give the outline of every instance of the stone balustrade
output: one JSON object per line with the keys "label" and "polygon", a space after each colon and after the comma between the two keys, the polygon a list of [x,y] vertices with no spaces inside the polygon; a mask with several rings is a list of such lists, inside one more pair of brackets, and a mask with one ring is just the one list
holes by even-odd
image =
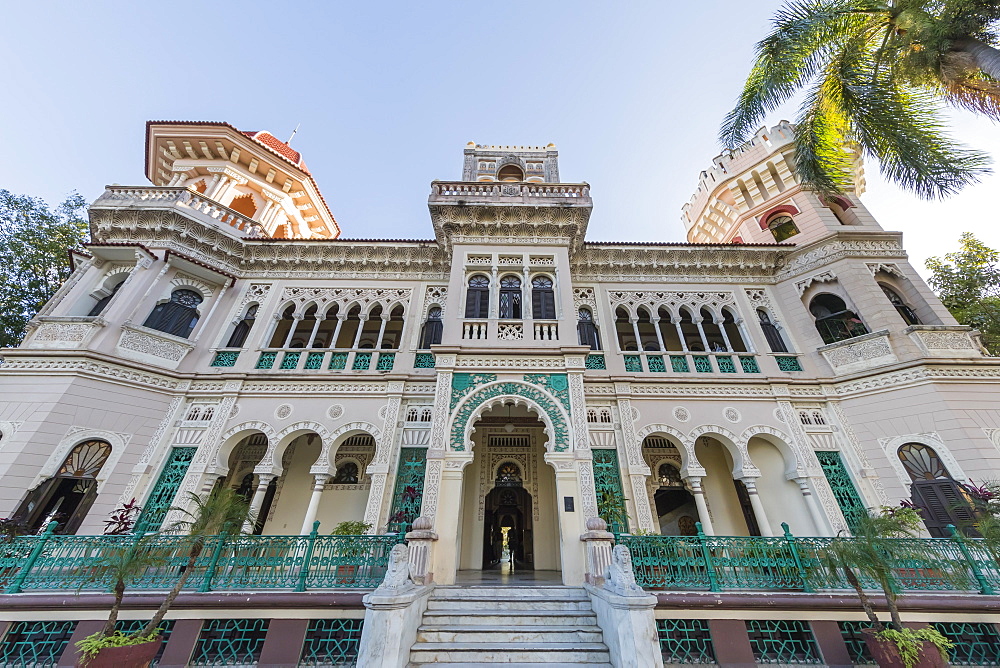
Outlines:
{"label": "stone balustrade", "polygon": [[501,182],[480,182],[476,183],[441,181],[434,181],[432,185],[431,200],[444,201],[461,199],[472,201],[495,200],[513,200],[520,198],[523,203],[536,203],[540,200],[554,200],[561,201],[572,200],[576,203],[590,205],[590,192],[588,184],[517,183]]}
{"label": "stone balustrade", "polygon": [[916,325],[906,328],[905,332],[916,344],[926,357],[956,358],[982,357],[984,353],[978,333],[970,327],[964,326],[939,326]]}
{"label": "stone balustrade", "polygon": [[182,187],[166,187],[118,186],[106,186],[105,192],[93,203],[92,208],[102,209],[132,208],[131,207],[176,209],[197,220],[233,230],[238,236],[255,237],[267,237],[262,225],[249,217],[225,206],[195,191]]}

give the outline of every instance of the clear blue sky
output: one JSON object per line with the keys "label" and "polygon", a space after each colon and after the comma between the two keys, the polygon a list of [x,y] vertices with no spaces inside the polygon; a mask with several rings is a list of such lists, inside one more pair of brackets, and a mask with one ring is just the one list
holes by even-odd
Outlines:
{"label": "clear blue sky", "polygon": [[[267,129],[283,139],[301,122],[293,146],[302,152],[346,237],[432,237],[425,203],[431,179],[459,179],[465,143],[558,144],[563,181],[589,181],[596,204],[588,237],[594,240],[684,240],[679,210],[693,192],[697,175],[719,151],[715,133],[749,69],[753,44],[765,34],[777,0],[678,2],[315,2],[177,2],[5,2],[0,27],[0,134],[0,188],[57,201],[74,189],[93,201],[108,183],[142,184],[144,124],[148,119],[225,120],[244,130]],[[969,229],[996,248],[1000,243],[994,194],[1000,191],[998,176],[947,202],[928,204],[883,184],[870,164],[865,201],[886,229],[902,230],[914,263],[922,271],[923,258],[955,249],[959,233]],[[1000,156],[1000,134],[995,124],[958,116],[956,135]]]}

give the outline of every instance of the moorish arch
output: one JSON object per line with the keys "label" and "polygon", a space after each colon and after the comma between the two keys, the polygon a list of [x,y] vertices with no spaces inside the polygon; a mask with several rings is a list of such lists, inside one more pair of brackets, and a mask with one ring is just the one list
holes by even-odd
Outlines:
{"label": "moorish arch", "polygon": [[696,443],[698,438],[705,436],[711,437],[722,444],[733,460],[732,475],[737,478],[759,476],[759,472],[751,461],[744,442],[735,433],[719,425],[703,425],[694,429],[689,433],[688,438],[693,447]]}
{"label": "moorish arch", "polygon": [[334,473],[331,469],[331,458],[335,456],[339,446],[349,438],[356,435],[365,434],[369,435],[374,439],[377,451],[380,444],[380,429],[373,424],[362,420],[342,425],[324,437],[320,454],[312,466],[311,473],[319,475],[330,475]]}
{"label": "moorish arch", "polygon": [[[791,438],[776,428],[766,425],[754,425],[743,431],[738,442],[739,447],[749,453],[749,441],[755,437],[759,437],[774,446],[781,454],[785,463],[784,474],[788,480],[808,476],[808,467],[806,462],[801,461],[791,444]],[[754,466],[758,468],[751,460]]]}
{"label": "moorish arch", "polygon": [[261,433],[265,435],[270,449],[278,440],[276,432],[269,424],[258,421],[248,421],[234,426],[225,432],[220,439],[220,444],[215,451],[214,456],[209,457],[207,472],[214,474],[223,474],[228,468],[229,459],[233,451],[244,439],[255,434]]}
{"label": "moorish arch", "polygon": [[678,448],[681,458],[681,476],[696,475],[704,475],[704,471],[694,454],[694,440],[676,428],[665,424],[648,424],[637,431],[637,442],[641,445],[648,436],[662,435],[671,437],[683,447]]}
{"label": "moorish arch", "polygon": [[544,433],[548,436],[545,446],[548,453],[568,453],[571,449],[568,410],[563,410],[558,399],[544,390],[524,382],[512,381],[496,381],[485,385],[472,393],[459,403],[452,416],[449,450],[453,452],[464,452],[471,451],[472,445],[471,437],[477,420],[485,412],[508,401],[512,401],[517,405],[524,405],[536,413],[545,426]]}
{"label": "moorish arch", "polygon": [[289,445],[299,437],[309,434],[315,434],[321,439],[320,452],[330,441],[330,434],[326,427],[319,423],[312,421],[301,421],[289,425],[282,429],[276,436],[275,441],[269,441],[269,447],[258,467],[258,472],[269,473],[276,475],[281,474],[281,463],[284,454]]}

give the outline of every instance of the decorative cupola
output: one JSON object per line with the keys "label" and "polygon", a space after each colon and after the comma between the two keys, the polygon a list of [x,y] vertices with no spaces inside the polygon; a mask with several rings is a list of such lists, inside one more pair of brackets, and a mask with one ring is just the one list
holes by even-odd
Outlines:
{"label": "decorative cupola", "polygon": [[147,125],[146,175],[155,186],[182,186],[259,223],[264,233],[273,238],[337,238],[341,231],[299,152],[267,131],[241,131],[225,122],[173,121],[149,121]]}
{"label": "decorative cupola", "polygon": [[555,145],[551,143],[545,146],[495,145],[481,145],[469,141],[464,152],[463,181],[469,182],[480,181],[551,183],[559,183],[558,152]]}
{"label": "decorative cupola", "polygon": [[852,189],[844,195],[823,200],[814,192],[802,188],[794,166],[794,126],[783,120],[777,126],[760,128],[752,139],[739,148],[716,157],[711,168],[700,173],[697,191],[684,207],[682,217],[687,233],[687,241],[695,243],[766,243],[785,242],[801,245],[832,233],[843,226],[878,227],[858,199],[865,189],[864,171],[860,155],[855,152]]}

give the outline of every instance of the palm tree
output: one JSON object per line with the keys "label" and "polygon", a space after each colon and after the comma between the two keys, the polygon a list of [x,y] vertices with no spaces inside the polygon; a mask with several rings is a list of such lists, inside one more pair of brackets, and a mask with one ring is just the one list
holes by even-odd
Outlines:
{"label": "palm tree", "polygon": [[795,165],[803,184],[829,196],[852,189],[854,164],[858,152],[874,157],[887,179],[928,199],[952,195],[987,172],[988,156],[966,148],[947,137],[940,114],[942,101],[1000,121],[1000,54],[995,26],[1000,16],[1000,2],[983,0],[790,0],[773,16],[773,31],[756,46],[757,58],[734,109],[727,116],[719,133],[722,144],[735,150],[751,136],[765,116],[801,90],[805,92],[796,123]]}
{"label": "palm tree", "polygon": [[255,525],[247,501],[234,490],[227,487],[217,487],[205,498],[189,492],[190,509],[174,508],[184,516],[167,528],[166,533],[182,534],[187,551],[187,561],[174,586],[165,598],[152,618],[136,636],[148,636],[158,628],[167,612],[193,572],[197,561],[211,537],[232,535],[237,536],[243,532],[243,527]]}

